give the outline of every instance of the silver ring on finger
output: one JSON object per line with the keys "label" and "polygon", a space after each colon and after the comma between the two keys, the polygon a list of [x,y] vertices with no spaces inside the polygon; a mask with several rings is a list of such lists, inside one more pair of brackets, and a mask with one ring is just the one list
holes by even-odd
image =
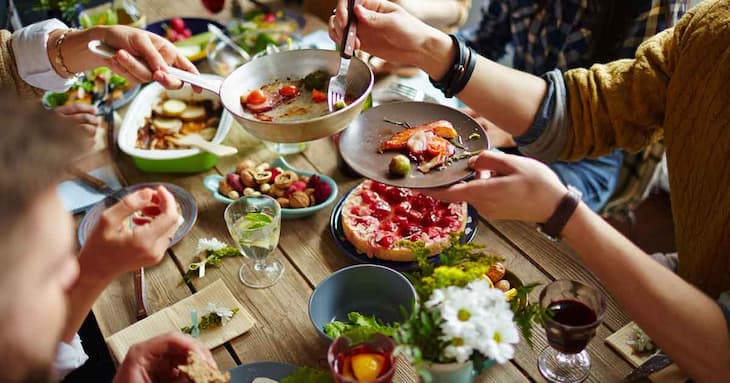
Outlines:
{"label": "silver ring on finger", "polygon": [[334,16],[336,15],[337,11],[336,7],[335,9],[332,10],[331,15]]}

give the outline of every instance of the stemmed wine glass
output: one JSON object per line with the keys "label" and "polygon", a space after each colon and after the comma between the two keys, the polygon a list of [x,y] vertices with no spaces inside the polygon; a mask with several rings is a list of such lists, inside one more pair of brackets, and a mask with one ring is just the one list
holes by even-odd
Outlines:
{"label": "stemmed wine glass", "polygon": [[601,292],[594,288],[575,281],[565,280],[559,280],[551,283],[544,288],[539,296],[540,305],[552,312],[552,317],[545,321],[544,325],[549,346],[542,351],[538,359],[538,367],[540,372],[548,381],[564,383],[573,382],[581,382],[588,377],[591,365],[590,357],[585,348],[593,337],[596,329],[602,321],[606,305],[605,297]]}
{"label": "stemmed wine glass", "polygon": [[279,240],[281,223],[281,213],[280,206],[276,200],[267,196],[243,197],[233,202],[225,209],[224,216],[228,230],[242,255],[247,258],[253,260],[253,264],[244,263],[239,270],[239,277],[242,283],[250,287],[263,288],[271,286],[277,282],[283,274],[284,268],[283,264],[277,260],[268,260],[269,255],[275,250]]}

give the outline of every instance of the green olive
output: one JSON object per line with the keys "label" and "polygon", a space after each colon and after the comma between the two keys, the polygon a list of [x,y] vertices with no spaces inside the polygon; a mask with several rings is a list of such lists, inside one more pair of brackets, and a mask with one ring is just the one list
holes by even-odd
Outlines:
{"label": "green olive", "polygon": [[408,175],[411,169],[410,161],[405,155],[399,154],[392,158],[389,165],[389,170],[391,175],[398,177],[404,177]]}

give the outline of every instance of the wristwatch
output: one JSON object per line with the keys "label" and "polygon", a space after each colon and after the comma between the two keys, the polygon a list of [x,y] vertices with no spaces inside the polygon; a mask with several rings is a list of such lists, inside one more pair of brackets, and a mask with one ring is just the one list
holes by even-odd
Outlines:
{"label": "wristwatch", "polygon": [[563,229],[581,201],[582,194],[579,190],[568,184],[568,190],[559,203],[556,209],[544,224],[538,224],[537,228],[544,236],[553,241],[559,241]]}

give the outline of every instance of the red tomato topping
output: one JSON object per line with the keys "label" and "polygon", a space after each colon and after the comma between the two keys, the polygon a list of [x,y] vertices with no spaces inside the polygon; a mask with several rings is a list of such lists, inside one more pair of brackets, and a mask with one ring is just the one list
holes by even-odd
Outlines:
{"label": "red tomato topping", "polygon": [[296,86],[289,84],[283,86],[283,87],[279,89],[279,93],[281,96],[288,97],[294,97],[298,95],[299,94],[299,90]]}
{"label": "red tomato topping", "polygon": [[323,92],[320,91],[316,89],[312,89],[312,100],[317,103],[326,101],[327,99],[327,95]]}
{"label": "red tomato topping", "polygon": [[158,206],[152,205],[142,208],[142,214],[149,217],[153,217],[157,216],[161,214],[161,210]]}
{"label": "red tomato topping", "polygon": [[150,218],[141,216],[135,216],[132,216],[132,220],[135,225],[138,226],[142,226],[147,224],[151,222],[152,221]]}
{"label": "red tomato topping", "polygon": [[246,99],[246,104],[258,105],[262,104],[267,101],[267,98],[265,94],[259,89],[255,89],[249,93]]}

